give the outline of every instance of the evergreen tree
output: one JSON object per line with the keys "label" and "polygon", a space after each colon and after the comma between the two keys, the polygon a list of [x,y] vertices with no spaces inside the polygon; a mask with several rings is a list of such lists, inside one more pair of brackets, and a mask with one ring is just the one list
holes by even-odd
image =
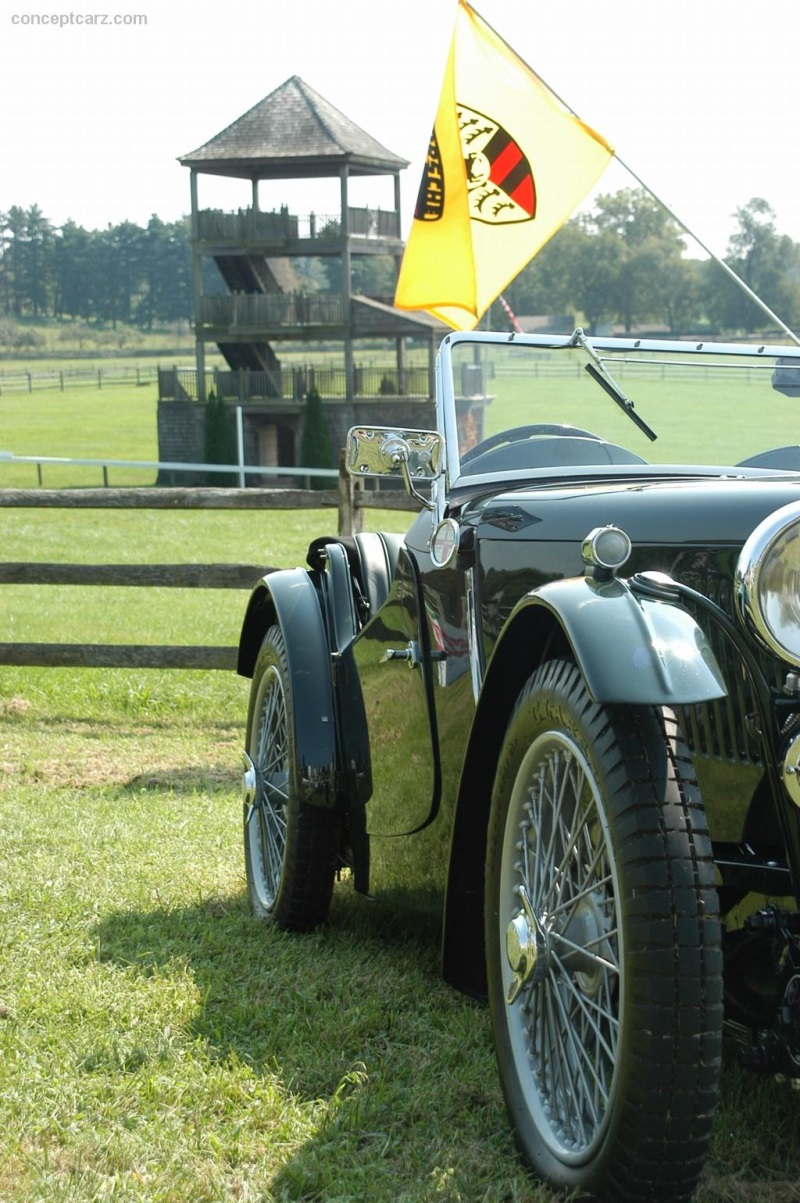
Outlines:
{"label": "evergreen tree", "polygon": [[[334,468],[330,436],[323,408],[322,399],[316,386],[312,385],[306,396],[302,437],[300,447],[300,466],[311,468]],[[330,486],[326,478],[314,476],[310,478],[311,488],[324,489]]]}
{"label": "evergreen tree", "polygon": [[[218,398],[212,388],[205,406],[204,423],[204,462],[208,464],[234,464],[237,459],[237,451],[233,416],[222,398]],[[207,472],[207,484],[211,486],[226,487],[234,487],[239,483],[235,473]]]}

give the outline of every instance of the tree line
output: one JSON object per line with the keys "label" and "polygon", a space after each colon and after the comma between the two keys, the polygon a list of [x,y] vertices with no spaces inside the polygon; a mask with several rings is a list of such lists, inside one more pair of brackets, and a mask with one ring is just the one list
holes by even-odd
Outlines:
{"label": "tree line", "polygon": [[[644,189],[630,189],[597,197],[592,211],[569,220],[505,291],[505,298],[516,314],[579,314],[588,331],[607,325],[622,327],[626,331],[649,326],[676,335],[699,332],[752,334],[771,325],[763,310],[716,261],[685,256],[687,238],[678,223]],[[739,279],[790,328],[800,327],[800,245],[776,230],[774,211],[763,198],[754,198],[733,213],[736,224],[723,258]]]}
{"label": "tree line", "polygon": [[[589,331],[605,327],[664,329],[674,335],[697,332],[750,334],[769,325],[761,308],[713,260],[690,258],[686,253],[686,236],[677,222],[642,188],[598,196],[591,211],[569,220],[505,290],[504,297],[517,315],[574,314]],[[159,324],[192,320],[192,296],[189,218],[167,223],[153,215],[144,228],[128,221],[91,231],[71,221],[56,228],[35,204],[26,210],[16,205],[0,215],[0,315],[14,319],[79,319],[100,325],[126,324],[149,330]],[[792,329],[800,325],[800,245],[776,229],[775,214],[767,202],[756,197],[734,212],[736,225],[724,258],[736,275]],[[394,263],[388,256],[354,256],[354,287],[370,296],[392,294]],[[341,265],[334,258],[295,261],[300,289],[307,291],[339,289]],[[225,288],[212,261],[204,263],[204,292]]]}
{"label": "tree line", "polygon": [[148,330],[159,324],[190,319],[192,306],[191,261],[189,250],[189,222],[187,218],[168,223],[153,215],[145,227],[127,221],[99,230],[88,230],[71,220],[56,229],[36,204],[26,209],[16,205],[0,216],[0,313],[9,318],[72,319],[113,326],[122,323]]}

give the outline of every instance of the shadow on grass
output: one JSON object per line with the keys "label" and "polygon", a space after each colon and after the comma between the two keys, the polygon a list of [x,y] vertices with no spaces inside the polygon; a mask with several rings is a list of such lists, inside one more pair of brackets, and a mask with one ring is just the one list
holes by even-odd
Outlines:
{"label": "shadow on grass", "polygon": [[[89,712],[82,714],[37,714],[33,719],[23,705],[13,705],[17,699],[7,699],[0,715],[4,721],[18,725],[26,725],[33,731],[73,731],[85,737],[101,739],[111,737],[115,739],[139,738],[143,730],[157,733],[161,732],[172,735],[183,727],[189,732],[199,724],[196,715],[190,715],[149,712],[144,716],[134,713],[121,717],[96,715]],[[243,726],[241,719],[216,718],[212,721],[204,721],[202,730],[242,736]]]}
{"label": "shadow on grass", "polygon": [[[148,974],[191,973],[202,1001],[192,1030],[221,1061],[229,1057],[281,1082],[281,1088],[316,1114],[315,1131],[284,1164],[270,1185],[274,1201],[394,1199],[416,1203],[461,1199],[478,1202],[544,1203],[556,1197],[528,1179],[516,1156],[503,1109],[485,1009],[454,993],[440,978],[438,921],[415,914],[396,912],[356,897],[345,883],[336,889],[330,924],[309,936],[290,936],[252,920],[245,895],[208,900],[193,907],[112,914],[96,928],[99,959]],[[698,1203],[800,1203],[800,1093],[727,1064],[710,1156],[696,1199]]]}
{"label": "shadow on grass", "polygon": [[[439,968],[439,920],[392,911],[355,896],[346,882],[335,890],[331,921],[320,931],[304,936],[288,935],[252,920],[246,897],[211,899],[194,907],[111,914],[95,928],[98,959],[149,975],[192,974],[201,1002],[190,1034],[203,1040],[214,1058],[247,1064],[255,1073],[276,1078],[285,1092],[315,1115],[315,1132],[283,1166],[271,1185],[275,1200],[358,1199],[511,1199],[529,1201],[550,1196],[518,1192],[526,1180],[515,1154],[502,1106],[485,1009],[460,996],[443,982]],[[392,1183],[420,1184],[406,1197]],[[491,1194],[497,1176],[506,1179],[507,1189]],[[476,1178],[484,1180],[482,1189],[468,1193]]]}
{"label": "shadow on grass", "polygon": [[162,770],[152,770],[132,776],[121,788],[122,793],[140,793],[144,791],[191,795],[202,793],[225,791],[236,794],[239,784],[239,774],[236,766],[227,763],[215,765],[187,766]]}
{"label": "shadow on grass", "polygon": [[[407,1010],[425,1016],[443,1002],[462,1004],[460,997],[442,982],[439,970],[438,919],[394,911],[356,896],[345,883],[336,889],[330,923],[309,935],[288,934],[252,919],[246,896],[210,899],[193,907],[142,911],[121,910],[108,916],[95,929],[98,959],[153,975],[190,971],[203,1003],[194,1023],[196,1034],[209,1042],[219,1056],[232,1054],[258,1071],[280,1069],[282,1077],[300,1097],[310,1100],[334,1093],[348,1069],[374,1047],[383,1049],[398,1015]],[[331,1033],[336,1032],[336,1049],[331,1048]]]}

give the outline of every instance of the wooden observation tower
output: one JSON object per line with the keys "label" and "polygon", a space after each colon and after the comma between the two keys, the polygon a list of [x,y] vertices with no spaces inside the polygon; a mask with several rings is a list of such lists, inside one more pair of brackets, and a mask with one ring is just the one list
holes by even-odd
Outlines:
{"label": "wooden observation tower", "polygon": [[[394,261],[394,279],[402,256],[400,174],[409,164],[357,126],[295,75],[226,128],[178,162],[190,169],[196,370],[194,388],[175,384],[172,400],[205,401],[210,380],[225,399],[243,406],[248,463],[292,465],[301,417],[300,407],[308,381],[281,367],[280,347],[334,343],[340,348],[342,382],[326,396],[332,436],[338,440],[347,422],[369,420],[363,405],[373,399],[383,410],[393,392],[403,411],[412,399],[428,403],[432,395],[432,367],[436,346],[447,328],[425,313],[411,314],[394,309],[391,296],[368,296],[353,290],[353,268],[358,256],[389,255]],[[284,203],[265,205],[263,194],[282,181],[298,193],[297,183],[322,180],[338,180],[338,206],[328,213],[298,211],[301,206]],[[250,182],[244,206],[233,212],[201,207],[202,176],[212,175]],[[393,371],[376,386],[355,365],[357,342],[377,339],[393,347]],[[357,207],[350,202],[355,180],[367,176],[389,177],[387,208]],[[426,368],[410,388],[405,349],[408,337],[429,347]],[[310,288],[297,264],[320,259],[334,288]],[[228,368],[212,375],[205,364],[208,345],[217,346]],[[398,412],[397,424],[409,420]],[[209,259],[219,272],[209,272]]]}

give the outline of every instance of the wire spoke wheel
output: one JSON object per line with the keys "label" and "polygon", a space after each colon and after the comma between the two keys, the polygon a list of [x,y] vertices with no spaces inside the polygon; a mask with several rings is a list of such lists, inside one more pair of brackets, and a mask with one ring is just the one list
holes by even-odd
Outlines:
{"label": "wire spoke wheel", "polygon": [[293,785],[296,778],[294,735],[294,698],[285,640],[278,626],[267,631],[255,665],[249,705],[245,759],[243,827],[246,875],[253,914],[288,930],[307,931],[321,924],[328,912],[339,851],[341,821],[338,812],[305,803]]}
{"label": "wire spoke wheel", "polygon": [[604,1203],[687,1203],[695,1190],[707,1151],[721,1065],[722,963],[712,847],[691,764],[672,713],[644,707],[603,706],[591,700],[578,667],[567,659],[541,664],[524,687],[510,719],[498,765],[489,824],[486,871],[486,932],[487,976],[494,1042],[507,1107],[521,1150],[534,1169],[554,1187],[586,1193]]}
{"label": "wire spoke wheel", "polygon": [[280,886],[285,855],[288,805],[288,759],[286,702],[281,678],[276,666],[271,665],[264,674],[259,708],[260,714],[254,763],[256,774],[256,796],[247,816],[245,837],[249,842],[252,867],[253,887],[258,894],[260,906],[267,910],[273,906]]}
{"label": "wire spoke wheel", "polygon": [[585,760],[572,740],[559,733],[548,733],[533,743],[518,776],[505,829],[502,876],[507,885],[500,903],[499,927],[506,932],[507,954],[503,969],[503,987],[509,1007],[508,1022],[511,1047],[525,1085],[527,1104],[553,1151],[566,1162],[586,1155],[601,1137],[614,1087],[619,1028],[621,940],[616,881],[601,798]]}

